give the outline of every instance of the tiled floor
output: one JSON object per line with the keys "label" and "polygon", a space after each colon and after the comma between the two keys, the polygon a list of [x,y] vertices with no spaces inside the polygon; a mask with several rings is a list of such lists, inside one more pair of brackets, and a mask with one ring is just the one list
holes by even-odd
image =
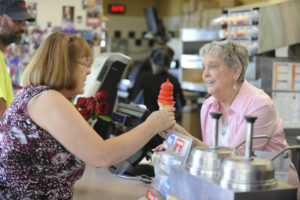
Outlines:
{"label": "tiled floor", "polygon": [[148,188],[150,188],[150,185],[141,182],[136,180],[132,180],[124,179],[117,177],[108,170],[108,168],[96,168],[91,166],[87,166],[85,172],[83,176],[75,185],[75,190],[73,200],[136,200],[140,198],[145,196]]}

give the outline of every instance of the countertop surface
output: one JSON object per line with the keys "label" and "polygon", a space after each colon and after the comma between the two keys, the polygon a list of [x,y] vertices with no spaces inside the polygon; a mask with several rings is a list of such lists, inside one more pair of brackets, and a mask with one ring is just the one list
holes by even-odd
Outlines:
{"label": "countertop surface", "polygon": [[125,179],[118,177],[110,172],[107,168],[96,168],[92,166],[87,165],[83,176],[75,185],[75,189],[74,193],[73,200],[136,200],[140,198],[145,196],[148,189],[151,188],[151,185],[143,183],[138,180],[133,180]]}

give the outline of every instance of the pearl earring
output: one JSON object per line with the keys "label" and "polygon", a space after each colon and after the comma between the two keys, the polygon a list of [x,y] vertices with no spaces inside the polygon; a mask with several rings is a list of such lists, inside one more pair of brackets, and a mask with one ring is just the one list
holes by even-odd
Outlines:
{"label": "pearl earring", "polygon": [[234,84],[232,89],[235,91],[238,89],[236,84]]}

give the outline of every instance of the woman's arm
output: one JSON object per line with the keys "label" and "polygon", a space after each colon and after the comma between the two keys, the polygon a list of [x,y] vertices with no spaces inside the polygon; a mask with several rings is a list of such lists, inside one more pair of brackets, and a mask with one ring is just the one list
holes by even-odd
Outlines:
{"label": "woman's arm", "polygon": [[7,108],[7,105],[5,99],[2,97],[0,97],[0,121],[5,112]]}
{"label": "woman's arm", "polygon": [[192,135],[181,126],[180,125],[176,123],[174,127],[174,131],[175,130],[183,134],[192,138],[193,138],[194,141],[196,145],[208,145],[206,144],[199,139],[195,137]]}
{"label": "woman's arm", "polygon": [[77,156],[82,160],[98,167],[109,166],[125,159],[137,151],[142,147],[157,133],[169,128],[175,124],[174,112],[174,108],[168,107],[159,111],[155,112],[148,117],[146,121],[130,131],[112,139],[104,140],[93,130],[70,102],[62,95],[58,91],[51,90],[42,94],[33,101],[28,110],[30,117],[41,127],[47,131],[68,150]]}

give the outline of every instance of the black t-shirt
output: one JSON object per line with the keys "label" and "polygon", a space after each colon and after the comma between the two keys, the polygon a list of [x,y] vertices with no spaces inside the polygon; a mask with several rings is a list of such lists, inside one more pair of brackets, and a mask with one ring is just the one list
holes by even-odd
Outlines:
{"label": "black t-shirt", "polygon": [[152,112],[159,109],[159,107],[157,101],[160,89],[161,84],[167,80],[168,77],[170,81],[173,85],[173,92],[174,100],[180,101],[181,106],[185,106],[185,101],[183,93],[180,84],[177,79],[177,78],[166,72],[163,72],[159,74],[155,74],[155,75],[151,72],[144,72],[137,78],[134,89],[133,94],[130,100],[133,101],[137,97],[141,90],[143,93],[144,104],[146,105],[150,112]]}

